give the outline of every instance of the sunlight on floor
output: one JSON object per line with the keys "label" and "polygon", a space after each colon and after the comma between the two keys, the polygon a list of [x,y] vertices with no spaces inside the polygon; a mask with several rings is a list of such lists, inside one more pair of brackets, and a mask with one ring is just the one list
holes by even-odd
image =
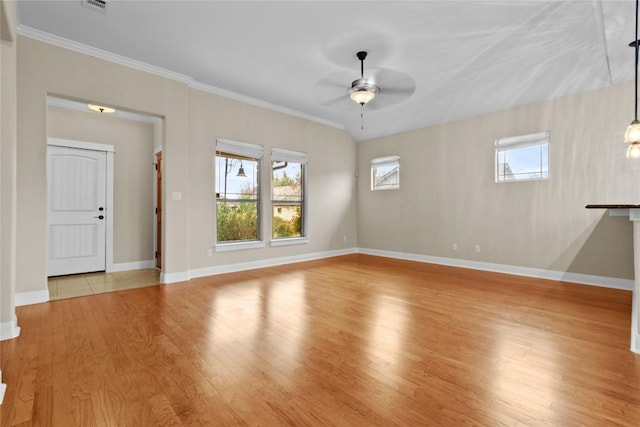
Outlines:
{"label": "sunlight on floor", "polygon": [[123,290],[158,285],[159,283],[159,271],[155,269],[144,269],[140,270],[136,270],[108,273],[103,272],[63,276],[52,277],[48,279],[48,285],[50,300],[55,300],[90,295]]}

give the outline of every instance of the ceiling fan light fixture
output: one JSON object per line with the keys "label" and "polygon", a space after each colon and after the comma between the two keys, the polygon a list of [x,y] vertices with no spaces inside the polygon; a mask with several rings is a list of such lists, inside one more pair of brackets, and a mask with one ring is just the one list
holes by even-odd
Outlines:
{"label": "ceiling fan light fixture", "polygon": [[350,98],[355,102],[361,105],[364,105],[374,99],[379,90],[378,86],[372,84],[365,81],[361,78],[352,82]]}
{"label": "ceiling fan light fixture", "polygon": [[365,105],[366,104],[375,98],[375,93],[366,89],[358,89],[360,90],[353,91],[350,96],[351,99],[357,103],[361,105]]}

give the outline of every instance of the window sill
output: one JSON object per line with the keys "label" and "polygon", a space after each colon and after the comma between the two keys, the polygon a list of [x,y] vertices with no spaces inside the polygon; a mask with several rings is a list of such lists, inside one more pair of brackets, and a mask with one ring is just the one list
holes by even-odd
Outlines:
{"label": "window sill", "polygon": [[290,238],[272,239],[270,242],[270,246],[274,247],[281,246],[295,245],[304,244],[308,244],[309,242],[309,238],[307,237],[298,237],[296,238]]}
{"label": "window sill", "polygon": [[215,251],[218,252],[234,251],[239,250],[252,249],[261,248],[265,247],[265,241],[250,241],[246,242],[241,242],[225,243],[215,244]]}

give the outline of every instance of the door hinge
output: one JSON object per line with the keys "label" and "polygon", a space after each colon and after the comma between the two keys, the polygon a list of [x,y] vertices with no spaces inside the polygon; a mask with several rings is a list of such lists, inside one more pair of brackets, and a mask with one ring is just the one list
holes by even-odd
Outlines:
{"label": "door hinge", "polygon": [[157,163],[153,163],[155,171],[156,170],[157,172],[158,168],[158,164]]}
{"label": "door hinge", "polygon": [[155,211],[156,216],[158,213],[158,209],[156,206]]}

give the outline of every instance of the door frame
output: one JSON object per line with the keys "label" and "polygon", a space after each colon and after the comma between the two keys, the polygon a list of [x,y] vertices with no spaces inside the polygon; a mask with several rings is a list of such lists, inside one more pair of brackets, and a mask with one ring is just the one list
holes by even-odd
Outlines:
{"label": "door frame", "polygon": [[[106,152],[106,204],[105,209],[108,214],[106,215],[105,234],[105,266],[106,272],[112,272],[114,267],[113,258],[113,247],[114,213],[114,159],[115,149],[113,145],[102,144],[96,143],[47,137],[47,146],[54,146],[86,150]],[[47,248],[50,246],[47,241]],[[49,202],[47,195],[47,205]]]}
{"label": "door frame", "polygon": [[[156,209],[160,209],[161,214],[163,214],[161,205],[164,201],[158,199],[159,192],[161,195],[163,190],[162,188],[158,189],[157,168],[157,161],[158,155],[162,155],[163,153],[162,147],[155,147],[153,155],[153,163],[155,166],[156,173],[154,174],[153,187],[153,205],[155,209],[153,225],[153,236],[154,264],[155,262],[154,268],[158,268],[157,263],[157,258],[156,253],[160,252],[160,264],[159,270],[163,272],[163,263],[162,259],[163,255],[161,248],[162,248],[162,241],[158,239],[157,217],[158,213]],[[161,235],[162,240],[162,232]]]}

